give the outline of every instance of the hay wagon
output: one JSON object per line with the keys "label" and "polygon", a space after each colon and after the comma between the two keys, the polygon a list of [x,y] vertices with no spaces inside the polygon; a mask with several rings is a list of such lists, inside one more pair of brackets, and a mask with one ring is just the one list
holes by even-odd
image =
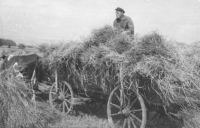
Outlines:
{"label": "hay wagon", "polygon": [[[49,99],[51,106],[62,112],[67,114],[72,110],[75,105],[82,104],[82,102],[92,101],[93,99],[102,101],[107,103],[107,112],[108,120],[112,128],[121,127],[126,128],[145,128],[147,121],[147,113],[150,111],[154,111],[157,113],[151,119],[158,118],[155,120],[160,120],[165,121],[167,109],[163,101],[160,97],[156,92],[155,88],[150,87],[154,85],[146,78],[142,76],[138,75],[133,76],[133,78],[127,78],[122,79],[123,71],[122,72],[123,63],[117,66],[105,66],[106,68],[102,70],[102,67],[96,69],[91,66],[87,67],[82,66],[77,69],[77,67],[69,64],[72,62],[68,62],[58,68],[53,70],[54,82],[50,89],[49,95]],[[76,71],[72,71],[72,69],[76,69]],[[145,84],[151,84],[147,86]],[[135,79],[133,80],[130,81],[130,79]]]}

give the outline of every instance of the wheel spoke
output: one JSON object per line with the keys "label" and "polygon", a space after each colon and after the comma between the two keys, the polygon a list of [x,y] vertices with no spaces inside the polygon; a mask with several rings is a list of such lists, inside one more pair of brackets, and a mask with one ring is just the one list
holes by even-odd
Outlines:
{"label": "wheel spoke", "polygon": [[125,105],[129,106],[130,104],[130,97],[129,97],[126,95],[124,95],[125,99],[126,102],[127,100],[127,104]]}
{"label": "wheel spoke", "polygon": [[56,95],[56,92],[52,92],[50,93]]}
{"label": "wheel spoke", "polygon": [[56,90],[53,88],[51,92],[52,93],[56,93]]}
{"label": "wheel spoke", "polygon": [[121,119],[115,124],[118,125],[119,125],[119,124],[121,120]]}
{"label": "wheel spoke", "polygon": [[141,110],[143,109],[139,109],[135,110],[132,111],[136,112],[143,111]]}
{"label": "wheel spoke", "polygon": [[63,86],[63,92],[65,92],[65,84],[63,84],[64,88]]}
{"label": "wheel spoke", "polygon": [[68,99],[72,96],[70,95],[66,96],[65,95],[65,99]]}
{"label": "wheel spoke", "polygon": [[62,91],[63,93],[62,86],[61,84],[58,88],[59,88],[61,93]]}
{"label": "wheel spoke", "polygon": [[129,109],[131,109],[136,101],[137,99],[136,97],[135,99],[131,105],[130,105]]}
{"label": "wheel spoke", "polygon": [[132,119],[128,118],[128,128],[131,128],[131,125],[130,120]]}
{"label": "wheel spoke", "polygon": [[67,88],[64,94],[64,95],[69,94],[70,96],[70,92],[67,92],[70,90]]}
{"label": "wheel spoke", "polygon": [[130,97],[128,100],[128,105],[126,106],[130,106]]}
{"label": "wheel spoke", "polygon": [[65,102],[64,100],[62,104],[63,108],[63,113],[65,113]]}
{"label": "wheel spoke", "polygon": [[65,93],[64,88],[65,87],[61,86],[61,91],[64,95]]}
{"label": "wheel spoke", "polygon": [[131,118],[130,116],[131,123],[133,124],[134,128],[137,128],[135,123]]}
{"label": "wheel spoke", "polygon": [[111,114],[111,116],[115,116],[123,114],[120,112],[117,113]]}
{"label": "wheel spoke", "polygon": [[65,100],[66,101],[70,103],[72,103],[72,99],[73,99],[71,96],[70,98],[67,99],[66,97]]}
{"label": "wheel spoke", "polygon": [[72,102],[67,99],[64,100],[69,103],[70,105],[71,103]]}
{"label": "wheel spoke", "polygon": [[124,96],[123,103],[123,104],[124,109],[127,105],[128,107],[128,102],[126,96]]}
{"label": "wheel spoke", "polygon": [[142,123],[141,119],[140,119],[136,116],[133,114],[130,115],[137,120],[141,123]]}
{"label": "wheel spoke", "polygon": [[69,106],[68,105],[64,100],[63,103],[64,101],[66,108],[67,106],[67,110],[69,110]]}
{"label": "wheel spoke", "polygon": [[114,94],[117,98],[120,102],[120,97],[115,93]]}
{"label": "wheel spoke", "polygon": [[127,120],[126,117],[123,124],[123,128],[125,128]]}
{"label": "wheel spoke", "polygon": [[54,107],[56,108],[57,105],[59,105],[59,103],[57,103]]}
{"label": "wheel spoke", "polygon": [[151,121],[158,116],[159,113],[157,112],[151,119]]}
{"label": "wheel spoke", "polygon": [[119,109],[120,109],[120,106],[117,105],[113,103],[110,103],[110,105],[111,105]]}

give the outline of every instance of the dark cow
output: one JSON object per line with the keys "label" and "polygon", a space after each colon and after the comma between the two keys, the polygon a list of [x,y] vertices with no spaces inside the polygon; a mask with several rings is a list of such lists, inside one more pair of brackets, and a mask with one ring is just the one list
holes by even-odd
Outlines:
{"label": "dark cow", "polygon": [[11,67],[13,67],[14,71],[18,71],[24,75],[22,76],[26,76],[27,79],[30,79],[32,76],[33,72],[36,67],[37,61],[38,63],[39,57],[35,54],[31,54],[29,55],[25,55],[19,56],[9,55],[8,57],[4,57],[4,62],[2,64],[1,69],[3,70],[7,69]]}
{"label": "dark cow", "polygon": [[26,81],[34,80],[33,89],[39,91],[38,88],[38,84],[37,86],[36,81],[38,82],[42,82],[44,74],[43,75],[41,64],[39,63],[39,59],[40,59],[38,55],[34,54],[30,54],[28,55],[22,55],[18,56],[10,55],[6,57],[7,56],[3,56],[0,58],[4,59],[4,62],[2,63],[1,70],[4,70],[9,68],[13,68],[14,72],[18,75],[15,77],[23,77]]}
{"label": "dark cow", "polygon": [[[27,79],[31,79],[32,76],[35,69],[36,72],[37,68],[36,68],[39,61],[39,56],[35,54],[30,54],[28,55],[24,55],[18,56],[10,55],[6,57],[5,56],[1,57],[5,60],[4,61],[2,64],[1,69],[3,70],[7,69],[11,67],[15,70],[13,71],[19,71],[19,73],[20,73]],[[38,76],[38,73],[37,74]]]}

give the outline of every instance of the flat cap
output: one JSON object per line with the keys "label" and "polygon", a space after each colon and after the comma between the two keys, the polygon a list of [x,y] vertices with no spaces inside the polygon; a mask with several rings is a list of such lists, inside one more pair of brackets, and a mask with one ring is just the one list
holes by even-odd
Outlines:
{"label": "flat cap", "polygon": [[118,7],[114,10],[119,11],[125,13],[125,12],[122,8]]}

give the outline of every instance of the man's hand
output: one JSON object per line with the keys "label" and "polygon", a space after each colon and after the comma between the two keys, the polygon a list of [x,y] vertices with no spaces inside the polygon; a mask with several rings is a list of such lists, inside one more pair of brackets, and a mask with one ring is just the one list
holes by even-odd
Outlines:
{"label": "man's hand", "polygon": [[124,31],[120,34],[125,35],[129,34],[129,31]]}
{"label": "man's hand", "polygon": [[113,28],[113,30],[115,33],[119,33],[118,34],[123,32],[125,30],[123,30],[119,28]]}

